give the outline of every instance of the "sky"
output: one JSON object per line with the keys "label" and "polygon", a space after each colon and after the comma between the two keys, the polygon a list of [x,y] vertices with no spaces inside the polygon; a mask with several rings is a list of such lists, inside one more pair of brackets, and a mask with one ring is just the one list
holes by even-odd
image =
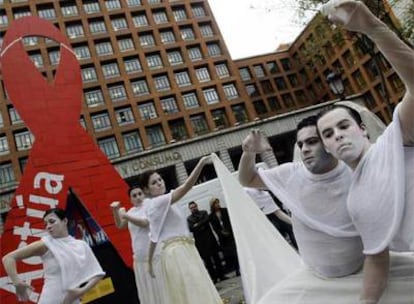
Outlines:
{"label": "sky", "polygon": [[293,0],[208,0],[210,6],[212,10],[231,55],[232,59],[237,59],[271,52],[275,50],[280,43],[290,42],[294,40],[304,27],[298,20],[297,15],[294,9],[287,7],[288,3],[292,6]]}

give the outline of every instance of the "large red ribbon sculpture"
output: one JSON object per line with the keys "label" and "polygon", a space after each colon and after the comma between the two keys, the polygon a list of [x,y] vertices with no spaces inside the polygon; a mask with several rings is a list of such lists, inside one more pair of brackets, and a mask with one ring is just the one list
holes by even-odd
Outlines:
{"label": "large red ribbon sculpture", "polygon": [[[1,255],[40,238],[45,233],[42,217],[45,210],[57,206],[65,209],[69,186],[76,191],[90,213],[103,228],[128,265],[131,265],[131,254],[128,235],[117,233],[114,227],[109,204],[113,201],[128,202],[127,186],[105,156],[79,123],[82,95],[82,85],[79,63],[66,38],[59,30],[50,23],[37,17],[27,17],[16,20],[10,27],[5,35],[1,52],[1,66],[4,82],[10,99],[35,138],[24,173],[14,196],[5,226],[5,232],[1,240]],[[52,39],[60,43],[60,62],[56,70],[54,82],[50,83],[38,72],[25,50],[21,39],[26,36],[40,36]],[[31,282],[37,288],[31,300],[35,301],[42,282],[40,258],[25,260],[19,268],[23,278]],[[15,303],[14,288],[9,282],[1,267],[0,286],[0,303]]]}

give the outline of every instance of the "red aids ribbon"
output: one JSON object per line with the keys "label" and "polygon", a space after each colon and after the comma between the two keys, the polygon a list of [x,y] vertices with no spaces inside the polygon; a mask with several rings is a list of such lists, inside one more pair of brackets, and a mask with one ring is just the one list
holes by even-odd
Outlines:
{"label": "red aids ribbon", "polygon": [[[128,202],[127,185],[98,147],[79,123],[82,95],[82,85],[79,63],[66,37],[48,21],[35,17],[25,17],[15,21],[9,28],[4,38],[1,53],[1,67],[4,81],[9,97],[23,120],[34,135],[35,139],[25,170],[14,196],[5,226],[5,232],[2,237],[1,255],[39,239],[45,234],[42,216],[45,210],[57,206],[65,209],[69,187],[73,189],[84,203],[88,211],[106,232],[112,242],[128,265],[132,265],[129,235],[116,233],[109,204],[114,201]],[[26,36],[40,36],[52,39],[60,43],[60,62],[56,70],[54,82],[50,83],[41,75],[26,53],[21,40]],[[33,283],[37,288],[31,300],[35,301],[41,282],[35,283],[41,276],[41,264],[39,258],[32,258],[19,263],[19,271],[24,279]],[[9,297],[14,289],[0,266],[0,302],[3,303],[4,295],[9,295],[4,303],[13,303],[15,296]]]}

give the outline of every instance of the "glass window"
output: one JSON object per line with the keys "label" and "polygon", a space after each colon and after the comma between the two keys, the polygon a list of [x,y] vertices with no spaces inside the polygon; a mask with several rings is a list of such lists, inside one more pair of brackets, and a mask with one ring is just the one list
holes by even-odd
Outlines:
{"label": "glass window", "polygon": [[[27,37],[23,37],[23,44],[26,45],[32,46],[37,44],[38,42],[38,38],[34,36],[29,36]],[[83,30],[82,28],[82,32],[83,34]]]}
{"label": "glass window", "polygon": [[265,77],[265,73],[262,65],[260,64],[258,65],[254,65],[254,71],[257,78],[260,78]]}
{"label": "glass window", "polygon": [[122,84],[116,84],[118,85],[113,85],[108,87],[109,96],[113,102],[119,101],[127,99],[127,95],[126,93],[125,86]]}
{"label": "glass window", "polygon": [[246,85],[246,90],[248,95],[252,97],[258,96],[259,94],[258,90],[257,89],[256,85],[252,84],[250,85]]}
{"label": "glass window", "polygon": [[153,55],[148,55],[146,58],[147,64],[150,70],[158,69],[163,67],[163,63],[160,55],[158,54],[151,54]]}
{"label": "glass window", "polygon": [[96,51],[98,55],[112,55],[113,53],[113,49],[110,41],[103,41],[105,42],[100,42],[95,44]]}
{"label": "glass window", "polygon": [[230,77],[230,73],[229,71],[226,63],[220,63],[222,64],[217,64],[215,65],[217,76],[218,74],[219,78],[225,78]]}
{"label": "glass window", "polygon": [[97,21],[92,21],[89,25],[90,32],[93,34],[102,33],[106,33],[107,31],[106,26],[104,22],[104,21],[99,20]]}
{"label": "glass window", "polygon": [[43,61],[42,57],[40,53],[33,53],[35,54],[30,54],[29,57],[33,63],[36,67],[42,67],[43,65]]}
{"label": "glass window", "polygon": [[238,91],[237,90],[234,84],[226,84],[228,85],[223,85],[223,89],[227,99],[229,100],[234,99],[239,97]]}
{"label": "glass window", "polygon": [[155,23],[158,24],[168,23],[168,19],[167,15],[165,11],[156,11],[154,12],[153,13],[153,18]]}
{"label": "glass window", "polygon": [[5,186],[11,184],[12,184],[16,181],[14,173],[12,164],[10,163],[2,163],[4,164],[0,164],[0,185]]}
{"label": "glass window", "polygon": [[101,90],[100,89],[96,89],[94,90],[88,91],[84,93],[85,101],[88,107],[94,107],[104,103],[104,98]]}
{"label": "glass window", "polygon": [[134,50],[135,48],[132,38],[123,38],[118,40],[118,46],[121,52],[125,52],[127,51]]}
{"label": "glass window", "polygon": [[113,30],[116,31],[129,28],[126,20],[124,17],[120,17],[118,18],[112,19],[111,22]]}
{"label": "glass window", "polygon": [[183,59],[181,54],[179,50],[176,50],[172,51],[168,51],[167,54],[168,59],[170,64],[172,65],[176,65],[181,64],[183,63]]}
{"label": "glass window", "polygon": [[131,132],[122,134],[123,139],[125,148],[126,149],[126,153],[130,153],[142,151],[143,149],[142,143],[138,131],[135,131]]}
{"label": "glass window", "polygon": [[268,98],[268,103],[272,111],[276,111],[282,109],[281,105],[280,104],[280,103],[276,97],[272,97]]}
{"label": "glass window", "polygon": [[190,92],[192,93],[187,93],[182,95],[183,102],[186,109],[197,108],[200,106],[199,103],[197,96],[195,92]]}
{"label": "glass window", "polygon": [[71,24],[73,25],[68,25],[66,28],[67,35],[72,39],[79,37],[83,37],[84,36],[84,32],[83,28],[81,24]]}
{"label": "glass window", "polygon": [[182,140],[188,138],[188,135],[186,127],[184,120],[180,119],[182,120],[169,121],[169,128],[171,132],[174,141],[175,140]]}
{"label": "glass window", "polygon": [[289,58],[283,58],[285,59],[281,59],[280,61],[284,70],[286,71],[290,71],[292,68],[292,66]]}
{"label": "glass window", "polygon": [[184,21],[188,18],[184,7],[179,7],[177,8],[173,8],[173,13],[175,21]]}
{"label": "glass window", "polygon": [[91,58],[90,50],[89,49],[87,45],[79,45],[74,47],[74,51],[76,55],[76,57],[80,60]]}
{"label": "glass window", "polygon": [[209,43],[211,44],[207,44],[207,46],[208,54],[213,57],[220,56],[222,55],[221,50],[218,44],[216,43]]}
{"label": "glass window", "polygon": [[8,19],[7,15],[4,11],[0,11],[0,26],[7,26],[8,24]]}
{"label": "glass window", "polygon": [[16,20],[23,17],[27,16],[31,16],[31,13],[29,9],[19,9],[14,12],[14,19]]}
{"label": "glass window", "polygon": [[9,149],[8,141],[6,136],[5,135],[1,135],[3,136],[0,136],[0,155],[8,154],[10,152]]}
{"label": "glass window", "polygon": [[115,138],[113,137],[109,137],[111,138],[102,139],[98,140],[98,144],[101,149],[106,156],[111,159],[111,158],[115,158],[120,156],[120,154],[118,146]]}
{"label": "glass window", "polygon": [[140,45],[144,48],[151,47],[155,46],[155,42],[154,38],[152,34],[145,34],[139,37],[140,43]]}
{"label": "glass window", "polygon": [[120,74],[119,68],[116,62],[112,62],[114,63],[103,64],[102,67],[103,74],[105,78],[110,78],[119,76]]}
{"label": "glass window", "polygon": [[179,87],[188,86],[192,84],[188,73],[187,71],[183,71],[181,72],[177,72],[173,74],[175,74],[175,78],[176,82]]}
{"label": "glass window", "polygon": [[133,93],[135,96],[148,95],[149,93],[149,89],[147,83],[145,79],[142,79],[138,80],[131,82],[131,86],[133,91]]}
{"label": "glass window", "polygon": [[125,107],[127,108],[117,109],[115,112],[116,117],[118,125],[121,126],[134,123],[135,121],[135,119],[131,108],[129,107]]}
{"label": "glass window", "polygon": [[138,58],[126,58],[128,59],[124,59],[124,65],[126,73],[129,74],[142,71],[142,68],[140,62]]}
{"label": "glass window", "polygon": [[23,123],[23,121],[17,111],[14,107],[10,107],[8,110],[10,119],[12,125]]}
{"label": "glass window", "polygon": [[49,8],[43,8],[38,10],[38,13],[39,17],[49,20],[54,20],[56,17],[56,13],[52,6]]}
{"label": "glass window", "polygon": [[191,61],[195,61],[202,60],[202,53],[200,47],[196,46],[194,47],[192,47],[188,48],[188,55]]}
{"label": "glass window", "polygon": [[163,145],[166,143],[164,134],[161,126],[159,125],[154,126],[146,127],[146,131],[148,139],[149,139],[150,145],[154,147],[158,146]]}
{"label": "glass window", "polygon": [[31,148],[34,141],[34,137],[31,133],[30,131],[24,131],[22,132],[16,132],[14,135],[17,151],[21,151],[30,149]]}
{"label": "glass window", "polygon": [[183,40],[193,40],[195,39],[195,35],[193,29],[190,27],[185,27],[180,29],[181,36]]}
{"label": "glass window", "polygon": [[267,67],[271,74],[274,74],[279,72],[279,69],[276,62],[273,61],[271,62],[266,63]]}
{"label": "glass window", "polygon": [[179,111],[176,100],[174,97],[170,97],[162,99],[161,100],[161,105],[163,110],[165,114],[175,113],[179,112]]}
{"label": "glass window", "polygon": [[204,134],[208,132],[209,131],[208,128],[207,122],[203,114],[198,114],[200,115],[194,115],[190,117],[191,123],[195,134],[198,135]]}
{"label": "glass window", "polygon": [[157,4],[161,3],[161,0],[147,0],[149,4]]}
{"label": "glass window", "polygon": [[229,126],[228,125],[228,120],[224,109],[218,109],[212,111],[213,120],[217,129],[218,129]]}
{"label": "glass window", "polygon": [[153,102],[149,102],[147,103],[139,104],[138,107],[140,114],[142,120],[148,120],[158,118],[157,113],[154,105]]}
{"label": "glass window", "polygon": [[127,4],[129,8],[130,7],[141,6],[142,4],[141,0],[127,0]]}
{"label": "glass window", "polygon": [[121,8],[121,4],[120,4],[119,0],[106,0],[105,3],[105,5],[108,11],[120,9]]}
{"label": "glass window", "polygon": [[76,5],[77,4],[67,4],[69,5],[62,4],[61,7],[61,11],[63,16],[66,17],[77,16],[78,14],[78,9]]}
{"label": "glass window", "polygon": [[173,31],[169,30],[168,31],[164,31],[160,32],[161,43],[162,42],[164,44],[174,43],[176,40]]}
{"label": "glass window", "polygon": [[203,5],[197,4],[192,6],[192,13],[195,18],[201,18],[206,16],[206,13],[204,9]]}
{"label": "glass window", "polygon": [[138,27],[147,26],[149,24],[148,21],[147,17],[146,17],[145,13],[144,13],[137,15],[133,16],[132,21],[133,19],[134,26]]}
{"label": "glass window", "polygon": [[276,85],[278,89],[279,90],[283,90],[287,88],[287,86],[285,80],[284,81],[283,77],[277,77],[279,78],[275,78]]}
{"label": "glass window", "polygon": [[245,107],[244,104],[240,104],[232,106],[232,110],[237,123],[241,123],[249,121],[248,120],[247,112]]}
{"label": "glass window", "polygon": [[204,89],[203,92],[204,97],[207,104],[214,104],[220,102],[219,97],[215,88],[210,88],[208,89]]}
{"label": "glass window", "polygon": [[95,13],[100,12],[100,7],[98,1],[91,1],[83,4],[84,9],[87,14],[91,14]]}
{"label": "glass window", "polygon": [[203,24],[205,25],[200,25],[200,31],[202,36],[205,37],[210,37],[214,36],[214,33],[212,28],[210,24]]}
{"label": "glass window", "polygon": [[0,127],[4,127],[4,122],[2,114],[0,112]]}
{"label": "glass window", "polygon": [[97,76],[96,71],[94,67],[85,67],[87,68],[82,68],[81,72],[82,76],[82,79],[83,83],[95,81],[97,80]]}
{"label": "glass window", "polygon": [[196,76],[199,82],[206,82],[211,80],[211,78],[207,67],[203,67],[201,68],[195,69]]}
{"label": "glass window", "polygon": [[167,75],[162,75],[160,76],[154,77],[154,84],[155,88],[158,92],[170,90],[171,89],[169,80]]}
{"label": "glass window", "polygon": [[91,117],[92,123],[95,131],[101,131],[109,129],[112,127],[109,115],[107,114],[109,113],[99,113],[101,114],[97,114],[91,115]]}

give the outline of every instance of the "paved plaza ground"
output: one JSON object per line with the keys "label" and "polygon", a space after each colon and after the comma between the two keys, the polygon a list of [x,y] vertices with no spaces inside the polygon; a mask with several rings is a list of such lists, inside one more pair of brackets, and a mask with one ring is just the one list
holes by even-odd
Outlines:
{"label": "paved plaza ground", "polygon": [[215,285],[217,289],[223,300],[223,304],[245,304],[244,299],[242,285],[240,276],[235,276],[234,272],[233,274],[228,274],[231,278],[220,282]]}

